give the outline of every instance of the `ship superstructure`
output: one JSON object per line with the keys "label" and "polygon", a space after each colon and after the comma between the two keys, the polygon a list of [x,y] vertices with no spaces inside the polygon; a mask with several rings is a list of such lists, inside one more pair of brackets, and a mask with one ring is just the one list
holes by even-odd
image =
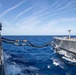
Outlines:
{"label": "ship superstructure", "polygon": [[70,35],[70,31],[72,30],[68,30],[69,32],[69,36],[67,37],[54,37],[54,43],[56,48],[58,48],[66,50],[71,52],[76,53],[76,38],[71,38]]}

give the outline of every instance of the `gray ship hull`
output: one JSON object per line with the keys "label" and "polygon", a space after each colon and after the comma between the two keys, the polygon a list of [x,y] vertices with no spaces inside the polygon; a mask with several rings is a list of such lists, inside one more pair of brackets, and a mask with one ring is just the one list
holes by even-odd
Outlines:
{"label": "gray ship hull", "polygon": [[60,48],[71,52],[76,53],[76,40],[73,39],[61,38],[54,37],[54,41],[56,48]]}

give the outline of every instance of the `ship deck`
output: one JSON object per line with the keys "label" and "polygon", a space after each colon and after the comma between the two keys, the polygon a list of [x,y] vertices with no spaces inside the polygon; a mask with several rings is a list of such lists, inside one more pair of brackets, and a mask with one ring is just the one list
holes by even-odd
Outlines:
{"label": "ship deck", "polygon": [[54,39],[64,40],[69,41],[76,41],[76,38],[72,38],[62,37],[54,37]]}

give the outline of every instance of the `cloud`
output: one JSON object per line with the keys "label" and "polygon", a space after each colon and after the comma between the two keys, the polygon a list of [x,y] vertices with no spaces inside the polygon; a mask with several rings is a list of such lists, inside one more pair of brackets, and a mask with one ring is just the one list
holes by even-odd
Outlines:
{"label": "cloud", "polygon": [[[68,12],[73,10],[75,9],[67,9],[69,8],[73,8],[73,3],[75,2],[70,3],[72,2],[66,2],[68,3],[64,4],[65,2],[58,4],[57,0],[56,2],[55,2],[51,5],[48,7],[41,9],[37,9],[36,7],[34,8],[38,10],[34,11],[29,15],[29,12],[28,14],[25,18],[24,13],[25,13],[33,9],[34,5],[33,6],[28,8],[25,10],[21,12],[19,12],[19,14],[15,16],[14,21],[15,22],[3,21],[4,22],[4,26],[3,29],[2,34],[6,34],[13,35],[11,34],[16,35],[48,35],[63,34],[67,34],[67,30],[70,29],[71,29],[74,31],[71,33],[75,34],[76,27],[75,26],[76,22],[76,18],[72,17],[72,18],[70,17],[68,18],[58,17],[64,15],[64,17],[66,17],[66,15],[64,13],[68,14],[69,16]],[[9,9],[6,11],[5,12],[3,15],[4,15],[10,11],[18,7],[20,5],[13,7]],[[54,6],[56,8],[51,8]],[[20,19],[17,18],[21,17]],[[16,20],[17,19],[17,22]]]}
{"label": "cloud", "polygon": [[[58,4],[57,0],[56,2],[53,2],[53,4],[49,6],[49,7],[42,10],[40,10],[36,12],[35,11],[32,15],[31,13],[31,16],[39,15],[37,16],[41,18],[42,19],[50,17],[48,16],[53,16],[63,13],[64,13],[66,12],[62,10],[64,9],[69,6],[68,5],[69,1],[65,6],[62,6],[65,2]],[[66,13],[68,11],[67,9]],[[53,9],[53,7],[54,7],[54,8]],[[58,9],[58,7],[59,7],[59,8]],[[72,10],[73,10],[73,9],[72,8]],[[28,15],[28,17],[29,17],[29,16]]]}
{"label": "cloud", "polygon": [[[54,8],[51,9],[51,7],[49,8],[49,11],[47,11],[41,15],[45,15],[43,18],[47,18],[52,16],[55,16],[59,14],[60,17],[62,15],[66,13],[66,14],[71,11],[75,10],[75,4],[74,3],[76,3],[75,1],[72,1],[71,2],[70,1],[65,4],[65,2],[62,2],[60,4],[58,3],[58,4],[54,5]],[[64,6],[63,6],[64,3]],[[50,9],[51,9],[51,10]]]}
{"label": "cloud", "polygon": [[[56,7],[50,10],[51,10],[44,13],[42,15],[46,15],[42,17],[42,19],[46,19],[50,17],[50,18],[52,17],[55,18],[55,17],[59,17],[65,15],[64,17],[66,16],[65,14],[68,14],[69,12],[74,11],[76,10],[76,8],[75,7],[76,5],[74,4],[75,3],[73,0],[72,2],[68,2],[65,4],[65,6],[63,6],[64,3],[66,2],[59,4]],[[60,5],[62,5],[61,7]],[[59,6],[60,6],[60,7]],[[57,8],[58,7],[58,8]]]}
{"label": "cloud", "polygon": [[15,20],[22,15],[32,9],[34,6],[33,6],[31,7],[30,7],[25,10],[17,15],[14,19]]}
{"label": "cloud", "polygon": [[68,34],[67,30],[70,29],[72,29],[72,34],[76,34],[75,33],[76,28],[75,30],[76,26],[75,28],[76,20],[76,18],[61,18],[57,20],[55,20],[45,23],[47,24],[42,24],[44,23],[40,20],[35,16],[36,17],[32,17],[28,19],[21,19],[23,20],[15,24],[15,27],[14,25],[8,26],[3,28],[3,34],[6,34],[13,35],[11,34],[16,35],[52,35],[61,34],[59,35],[65,34],[63,35]]}
{"label": "cloud", "polygon": [[6,14],[10,11],[18,7],[23,4],[26,0],[24,0],[14,6],[10,8],[3,12],[0,16],[0,18]]}

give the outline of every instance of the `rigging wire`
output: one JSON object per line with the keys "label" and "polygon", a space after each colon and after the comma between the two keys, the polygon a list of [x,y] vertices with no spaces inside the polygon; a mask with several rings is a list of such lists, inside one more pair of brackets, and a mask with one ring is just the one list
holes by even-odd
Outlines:
{"label": "rigging wire", "polygon": [[27,40],[15,40],[9,39],[2,37],[3,40],[11,41],[16,42],[27,42]]}
{"label": "rigging wire", "polygon": [[42,46],[37,46],[30,42],[31,41],[26,41],[30,44],[30,46],[38,48],[41,48],[46,47],[50,45],[50,42]]}
{"label": "rigging wire", "polygon": [[[30,42],[31,41],[23,40],[13,40],[5,38],[2,37],[2,42],[7,42],[5,43],[13,44],[17,46],[26,46],[26,44],[23,44],[27,42],[29,45],[28,46],[36,47],[37,48],[41,48],[46,47],[52,44],[51,43],[51,42],[48,43],[42,46],[37,46]],[[19,42],[24,42],[21,44],[19,44]]]}

